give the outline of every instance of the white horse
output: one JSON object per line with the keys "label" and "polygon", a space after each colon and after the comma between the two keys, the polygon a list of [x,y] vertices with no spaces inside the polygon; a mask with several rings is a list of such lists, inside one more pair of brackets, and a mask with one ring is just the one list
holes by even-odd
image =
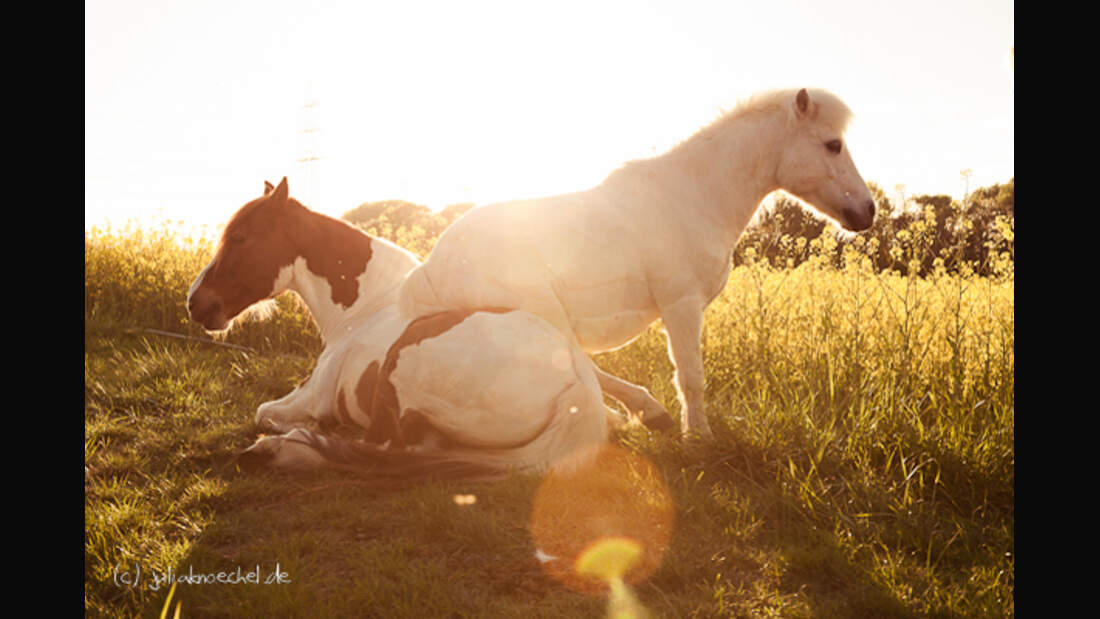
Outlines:
{"label": "white horse", "polygon": [[[259,427],[287,434],[262,438],[245,452],[278,468],[366,468],[377,477],[467,476],[580,465],[607,439],[608,415],[590,359],[543,319],[523,311],[487,309],[448,311],[412,320],[402,318],[396,308],[397,290],[407,273],[419,263],[415,256],[393,244],[369,236],[346,223],[309,210],[288,195],[286,178],[276,187],[266,184],[265,195],[244,205],[228,222],[211,263],[196,278],[186,300],[192,318],[209,331],[226,330],[243,310],[292,289],[309,307],[325,342],[312,376],[286,396],[260,406],[255,417]],[[366,439],[355,443],[317,433],[316,428],[337,423],[362,427]]]}
{"label": "white horse", "polygon": [[[626,164],[593,189],[577,193],[473,208],[446,230],[423,265],[413,270],[400,291],[402,313],[410,318],[448,309],[493,306],[522,309],[543,317],[591,353],[625,346],[658,317],[663,321],[681,403],[682,432],[711,435],[703,404],[704,372],[700,346],[703,311],[727,284],[734,246],[763,199],[779,188],[805,201],[849,230],[864,230],[872,225],[875,207],[869,189],[858,172],[842,138],[851,114],[839,99],[826,91],[802,89],[759,94],[663,155]],[[644,418],[659,416],[662,410],[643,389],[598,371],[601,387]]]}

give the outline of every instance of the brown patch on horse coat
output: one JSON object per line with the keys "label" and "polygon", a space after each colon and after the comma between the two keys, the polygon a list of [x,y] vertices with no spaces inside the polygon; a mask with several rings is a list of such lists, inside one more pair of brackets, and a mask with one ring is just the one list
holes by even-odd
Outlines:
{"label": "brown patch on horse coat", "polygon": [[410,444],[419,444],[423,443],[429,432],[433,428],[426,415],[415,409],[406,409],[401,415],[399,424],[401,436]]}
{"label": "brown patch on horse coat", "polygon": [[337,392],[336,407],[337,417],[340,423],[347,425],[353,425],[354,423],[351,417],[347,406],[344,392],[341,390]]}
{"label": "brown patch on horse coat", "polygon": [[379,369],[379,361],[372,361],[361,375],[355,390],[356,401],[361,411],[365,413],[371,422],[364,437],[371,442],[383,443],[393,431],[389,428],[383,428],[380,422],[385,420],[374,413],[374,407],[383,405],[381,401],[376,404],[375,395]]}
{"label": "brown patch on horse coat", "polygon": [[[302,251],[309,270],[327,280],[331,286],[333,302],[350,308],[358,298],[358,276],[365,272],[373,252],[370,237],[357,229],[338,220],[333,220],[333,224],[324,228],[325,234],[320,234],[320,227],[302,231],[303,237],[302,245],[310,249]],[[328,250],[339,247],[340,259],[333,255]]]}
{"label": "brown patch on horse coat", "polygon": [[[482,311],[497,313],[505,313],[513,310],[505,308],[486,308],[477,310],[451,310],[425,316],[412,321],[389,349],[380,370],[372,371],[378,364],[373,362],[360,381],[360,390],[370,373],[373,398],[370,406],[363,409],[370,411],[371,426],[367,439],[375,443],[390,440],[392,446],[403,447],[417,440],[422,440],[428,426],[426,418],[418,411],[406,421],[400,408],[395,388],[390,379],[403,349],[447,332],[473,314]],[[361,391],[357,394],[361,399],[365,393]]]}

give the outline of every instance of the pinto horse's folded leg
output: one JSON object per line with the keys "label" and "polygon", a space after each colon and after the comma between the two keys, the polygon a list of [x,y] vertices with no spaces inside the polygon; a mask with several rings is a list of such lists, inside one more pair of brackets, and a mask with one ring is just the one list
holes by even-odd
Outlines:
{"label": "pinto horse's folded leg", "polygon": [[301,397],[297,390],[280,399],[263,403],[258,408],[255,418],[255,422],[258,427],[265,431],[284,433],[296,428],[315,429],[319,426],[319,419],[313,414],[313,410],[305,405],[306,399]]}
{"label": "pinto horse's folded leg", "polygon": [[256,425],[263,430],[284,433],[296,428],[315,430],[323,423],[336,420],[333,402],[337,387],[333,378],[326,373],[320,376],[315,373],[309,377],[291,392],[279,399],[263,403],[258,407],[255,418]]}
{"label": "pinto horse's folded leg", "polygon": [[244,468],[269,468],[286,471],[305,471],[323,469],[327,464],[326,459],[312,445],[313,434],[304,429],[296,429],[285,434],[277,436],[263,436],[238,455],[238,461]]}

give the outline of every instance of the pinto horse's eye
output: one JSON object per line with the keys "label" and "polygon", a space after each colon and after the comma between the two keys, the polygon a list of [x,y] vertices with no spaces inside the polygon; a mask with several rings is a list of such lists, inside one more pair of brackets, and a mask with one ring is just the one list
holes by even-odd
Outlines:
{"label": "pinto horse's eye", "polygon": [[825,143],[826,148],[833,154],[839,154],[842,148],[842,142],[837,139]]}
{"label": "pinto horse's eye", "polygon": [[246,239],[245,235],[239,233],[235,233],[230,235],[229,240],[231,244],[239,244],[243,243]]}

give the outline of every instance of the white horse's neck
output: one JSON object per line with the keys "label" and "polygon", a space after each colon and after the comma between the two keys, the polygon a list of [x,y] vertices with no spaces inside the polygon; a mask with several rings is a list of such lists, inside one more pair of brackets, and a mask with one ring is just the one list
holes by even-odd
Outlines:
{"label": "white horse's neck", "polygon": [[662,155],[632,164],[659,182],[664,175],[666,186],[679,188],[676,209],[692,209],[707,226],[722,231],[723,240],[729,248],[733,247],[766,196],[779,188],[776,173],[780,154],[776,146],[777,140],[774,133],[783,131],[783,120],[778,114],[756,114],[745,117],[720,119],[717,124],[704,130]]}

